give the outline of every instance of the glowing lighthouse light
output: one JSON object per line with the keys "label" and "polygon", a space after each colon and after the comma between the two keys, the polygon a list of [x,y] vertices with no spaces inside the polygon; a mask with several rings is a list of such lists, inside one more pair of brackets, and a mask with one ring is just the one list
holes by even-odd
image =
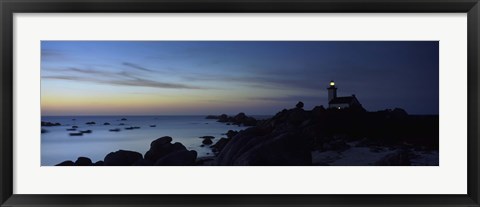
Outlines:
{"label": "glowing lighthouse light", "polygon": [[330,84],[330,86],[334,86],[335,85],[334,81],[331,81]]}

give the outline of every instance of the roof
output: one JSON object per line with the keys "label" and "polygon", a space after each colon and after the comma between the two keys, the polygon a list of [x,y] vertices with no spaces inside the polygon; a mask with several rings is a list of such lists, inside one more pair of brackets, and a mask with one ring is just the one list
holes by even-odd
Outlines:
{"label": "roof", "polygon": [[337,97],[333,99],[328,103],[330,104],[349,104],[353,102],[356,98],[353,96],[349,96],[347,97]]}

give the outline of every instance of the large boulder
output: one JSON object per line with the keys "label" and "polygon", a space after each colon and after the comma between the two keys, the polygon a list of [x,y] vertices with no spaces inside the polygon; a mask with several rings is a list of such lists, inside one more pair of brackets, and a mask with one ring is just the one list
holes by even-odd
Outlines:
{"label": "large boulder", "polygon": [[150,148],[145,154],[145,159],[151,161],[151,162],[155,162],[160,158],[169,154],[173,152],[184,150],[186,150],[186,147],[180,143],[176,142],[178,143],[171,144],[172,138],[168,136],[164,136],[166,137],[162,137],[155,140],[151,143]]}
{"label": "large boulder", "polygon": [[219,165],[232,165],[247,166],[251,165],[260,166],[303,166],[312,165],[312,159],[310,149],[305,139],[299,134],[295,132],[269,133],[258,127],[251,127],[241,132],[225,146],[218,156],[217,163]]}
{"label": "large boulder", "polygon": [[190,166],[195,165],[196,160],[197,156],[197,152],[193,150],[190,151],[186,150],[181,150],[179,151],[173,152],[157,160],[154,165],[159,166]]}
{"label": "large boulder", "polygon": [[75,165],[78,166],[91,166],[93,164],[90,158],[84,157],[78,157],[76,161],[75,160]]}
{"label": "large boulder", "polygon": [[108,153],[104,159],[104,165],[107,166],[130,166],[137,161],[137,160],[142,159],[142,154],[138,153],[138,152],[123,150],[117,150],[119,151]]}
{"label": "large boulder", "polygon": [[232,138],[222,138],[218,140],[215,144],[211,146],[213,152],[217,152],[215,153],[221,152],[226,145],[230,140]]}
{"label": "large boulder", "polygon": [[231,138],[235,136],[237,133],[238,135],[238,131],[230,130],[225,134],[227,137],[227,138]]}

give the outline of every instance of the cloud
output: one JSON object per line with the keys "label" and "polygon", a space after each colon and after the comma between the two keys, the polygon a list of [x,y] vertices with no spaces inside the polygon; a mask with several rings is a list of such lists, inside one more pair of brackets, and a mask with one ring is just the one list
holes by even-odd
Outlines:
{"label": "cloud", "polygon": [[[191,81],[206,81],[217,82],[238,83],[254,88],[281,89],[299,88],[302,89],[317,89],[322,87],[322,82],[310,77],[292,76],[269,75],[258,75],[254,74],[250,75],[241,75],[237,76],[225,75],[213,75],[199,74],[195,76],[184,76],[185,79]],[[326,83],[326,81],[323,82]]]}
{"label": "cloud", "polygon": [[133,63],[125,62],[123,62],[122,65],[126,66],[139,70],[149,72],[158,72],[138,65]]}
{"label": "cloud", "polygon": [[262,97],[250,97],[249,99],[253,100],[268,101],[273,101],[278,102],[276,101],[285,102],[291,102],[302,101],[306,102],[311,101],[321,101],[326,98],[323,96],[312,96],[304,95],[306,96],[298,95],[286,95],[288,96]]}
{"label": "cloud", "polygon": [[[139,77],[135,74],[130,72],[122,71],[118,72],[114,72],[104,71],[92,69],[85,69],[79,68],[72,67],[62,70],[55,70],[57,71],[61,71],[63,75],[54,75],[42,76],[42,79],[59,80],[67,80],[85,82],[97,83],[110,85],[125,86],[147,87],[156,88],[179,89],[208,89],[208,88],[196,86],[180,83],[174,83],[151,80],[144,78]],[[63,74],[66,72],[68,75]]]}
{"label": "cloud", "polygon": [[49,60],[51,61],[56,60],[54,61],[62,60],[66,60],[68,59],[64,52],[63,52],[59,50],[48,49],[42,48],[41,51],[41,56],[42,60]]}

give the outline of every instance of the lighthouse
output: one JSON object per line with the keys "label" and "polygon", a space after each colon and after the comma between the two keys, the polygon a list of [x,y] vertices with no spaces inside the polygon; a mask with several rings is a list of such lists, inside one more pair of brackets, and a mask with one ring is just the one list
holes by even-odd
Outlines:
{"label": "lighthouse", "polygon": [[341,109],[352,108],[352,107],[357,108],[364,110],[360,103],[356,97],[355,95],[342,97],[337,97],[337,89],[334,82],[333,79],[330,83],[328,89],[327,87],[328,93],[328,100],[329,108],[337,109]]}
{"label": "lighthouse", "polygon": [[335,84],[333,80],[331,81],[330,82],[330,86],[327,88],[328,92],[328,102],[332,101],[333,99],[337,98],[337,87],[336,89]]}

